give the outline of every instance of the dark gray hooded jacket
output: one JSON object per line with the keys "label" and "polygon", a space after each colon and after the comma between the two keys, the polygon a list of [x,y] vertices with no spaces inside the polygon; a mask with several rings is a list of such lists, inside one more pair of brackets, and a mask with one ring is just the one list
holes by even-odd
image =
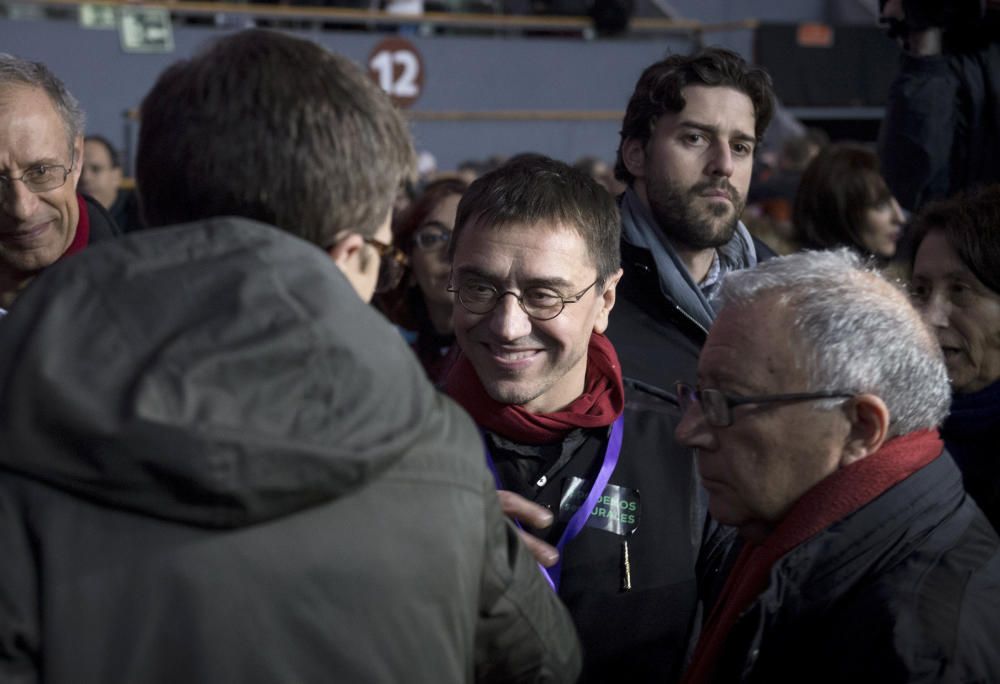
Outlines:
{"label": "dark gray hooded jacket", "polygon": [[431,387],[406,345],[378,313],[363,304],[323,251],[270,227],[240,219],[227,218],[136,234],[92,249],[45,270],[0,323],[0,674],[1,682],[155,683],[572,681],[579,670],[579,650],[570,620],[499,510],[478,434],[467,415]]}

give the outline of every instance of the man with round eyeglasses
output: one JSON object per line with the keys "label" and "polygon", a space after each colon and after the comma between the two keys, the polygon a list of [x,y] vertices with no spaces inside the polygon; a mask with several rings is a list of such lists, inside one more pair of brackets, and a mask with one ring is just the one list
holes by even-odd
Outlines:
{"label": "man with round eyeglasses", "polygon": [[43,64],[0,53],[0,315],[11,306],[19,293],[38,272],[64,257],[78,252],[91,243],[114,237],[119,231],[108,213],[96,201],[76,192],[82,168],[84,115],[77,101],[54,74]]}
{"label": "man with round eyeglasses", "polygon": [[522,534],[572,615],[584,648],[583,682],[674,682],[681,669],[696,605],[695,566],[706,517],[691,458],[676,447],[671,435],[678,418],[677,402],[667,394],[624,377],[614,348],[604,335],[619,279],[619,217],[613,198],[589,176],[562,163],[537,155],[524,155],[474,182],[460,201],[451,248],[454,329],[462,353],[446,382],[446,391],[470,412],[482,431],[503,509],[523,526]]}
{"label": "man with round eyeglasses", "polygon": [[808,252],[767,261],[754,269],[731,274],[721,283],[720,310],[699,358],[698,386],[676,385],[683,416],[675,431],[678,441],[693,449],[713,519],[738,531],[739,543],[712,548],[702,559],[703,626],[683,682],[996,681],[1000,673],[996,636],[1000,631],[1000,541],[981,511],[965,493],[960,474],[937,433],[949,405],[948,376],[935,339],[902,292],[846,249],[836,252]]}

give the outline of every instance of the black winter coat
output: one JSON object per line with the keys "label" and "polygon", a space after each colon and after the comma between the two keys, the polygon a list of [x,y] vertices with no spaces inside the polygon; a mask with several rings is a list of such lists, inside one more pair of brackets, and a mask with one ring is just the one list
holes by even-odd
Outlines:
{"label": "black winter coat", "polygon": [[[621,457],[605,491],[609,498],[600,501],[580,534],[567,545],[563,554],[560,594],[572,614],[584,648],[584,669],[581,682],[627,682],[631,684],[674,682],[682,668],[697,601],[695,565],[707,512],[692,455],[671,438],[680,413],[675,399],[627,378]],[[588,491],[602,463],[608,439],[608,429],[573,432],[564,442],[542,447],[516,445],[488,432],[489,446],[503,486],[551,509],[557,522],[540,536],[554,545],[574,508],[565,492],[572,478],[584,479]],[[628,540],[629,570],[625,571],[624,543]],[[631,589],[624,589],[627,574]],[[545,485],[536,485],[543,474]]]}
{"label": "black winter coat", "polygon": [[[717,664],[715,682],[809,682],[814,683],[875,682],[885,684],[912,682],[943,683],[1000,681],[1000,541],[983,514],[963,490],[961,475],[947,452],[859,510],[789,552],[771,569],[769,585],[735,623]],[[717,580],[705,576],[705,587]]]}
{"label": "black winter coat", "polygon": [[[707,330],[684,311],[681,306],[662,293],[654,260],[649,250],[621,241],[623,276],[618,285],[616,302],[611,314],[607,334],[618,354],[624,375],[672,392],[677,381],[695,385],[698,357],[707,337]],[[754,246],[759,262],[774,257],[774,252],[754,237]]]}

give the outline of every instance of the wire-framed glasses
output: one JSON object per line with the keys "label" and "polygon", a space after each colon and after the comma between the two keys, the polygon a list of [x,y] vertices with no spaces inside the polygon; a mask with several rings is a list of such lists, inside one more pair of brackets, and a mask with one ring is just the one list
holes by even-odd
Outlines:
{"label": "wire-framed glasses", "polygon": [[484,314],[492,312],[504,296],[511,295],[516,299],[520,307],[530,318],[541,321],[550,320],[560,315],[567,304],[576,303],[599,282],[599,278],[576,294],[565,296],[547,287],[535,287],[527,288],[519,294],[510,290],[500,291],[492,285],[484,281],[476,279],[469,279],[459,283],[457,287],[449,286],[448,291],[456,294],[459,303],[468,311],[475,314]]}
{"label": "wire-framed glasses", "polygon": [[70,167],[59,165],[41,164],[28,169],[18,177],[0,175],[0,191],[5,195],[15,181],[23,182],[32,193],[40,193],[56,189],[64,185],[74,166],[72,162]]}
{"label": "wire-framed glasses", "polygon": [[707,422],[714,427],[727,427],[733,424],[732,408],[739,405],[810,401],[824,399],[851,399],[857,394],[842,390],[750,396],[731,395],[716,389],[701,389],[678,381],[675,386],[681,410],[685,412],[695,404],[699,406]]}

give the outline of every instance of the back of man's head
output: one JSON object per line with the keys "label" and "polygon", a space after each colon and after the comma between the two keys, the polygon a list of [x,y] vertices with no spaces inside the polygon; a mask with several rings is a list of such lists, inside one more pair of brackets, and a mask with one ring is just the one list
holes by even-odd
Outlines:
{"label": "back of man's head", "polygon": [[627,140],[636,139],[645,144],[649,139],[658,118],[665,113],[680,113],[686,105],[682,92],[687,86],[727,87],[745,94],[753,104],[755,116],[755,136],[760,142],[774,113],[774,96],[771,78],[763,69],[750,65],[736,53],[722,48],[708,47],[689,55],[672,55],[646,68],[637,83],[628,104],[620,133],[620,143],[615,168],[615,177],[630,185],[634,177],[627,169],[622,158],[622,148]]}
{"label": "back of man's head", "polygon": [[885,402],[890,414],[889,437],[940,426],[951,404],[948,377],[939,345],[903,292],[847,248],[833,251],[808,251],[764,262],[753,269],[734,272],[724,278],[719,294],[721,309],[749,304],[767,298],[778,305],[775,315],[787,315],[790,338],[802,344],[811,392],[834,388],[877,395]]}
{"label": "back of man's head", "polygon": [[354,63],[311,42],[275,32],[252,30],[221,39],[193,58],[168,67],[143,101],[137,163],[137,181],[146,219],[151,227],[227,215],[247,217],[276,226],[322,247],[330,247],[345,230],[370,237],[386,219],[402,180],[412,175],[415,163],[411,140],[405,122],[386,95]]}
{"label": "back of man's head", "polygon": [[11,88],[22,87],[41,89],[46,93],[63,122],[66,130],[68,150],[72,151],[75,140],[82,135],[85,127],[85,115],[78,101],[67,89],[61,80],[43,63],[26,60],[0,52],[0,98]]}
{"label": "back of man's head", "polygon": [[465,231],[477,228],[502,229],[516,224],[529,226],[541,224],[560,225],[573,229],[582,237],[597,268],[598,284],[602,284],[620,268],[620,216],[613,197],[587,174],[559,161],[537,154],[522,154],[476,180],[465,193],[458,207],[455,226],[449,249],[452,258],[459,240]]}

